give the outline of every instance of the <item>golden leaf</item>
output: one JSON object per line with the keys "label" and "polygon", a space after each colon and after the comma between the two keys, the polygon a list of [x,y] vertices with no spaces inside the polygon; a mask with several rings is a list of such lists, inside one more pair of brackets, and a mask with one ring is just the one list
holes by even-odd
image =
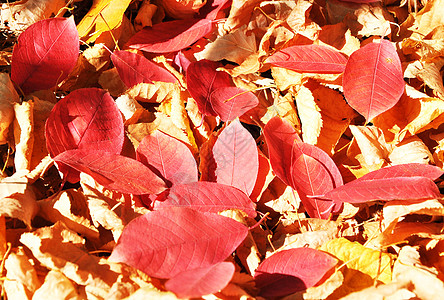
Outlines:
{"label": "golden leaf", "polygon": [[91,8],[87,14],[83,18],[77,26],[77,29],[79,33],[79,37],[87,43],[93,42],[104,32],[114,29],[122,23],[123,14],[132,0],[125,0],[121,1],[117,0],[94,0]]}
{"label": "golden leaf", "polygon": [[[392,277],[392,269],[394,261],[394,255],[374,250],[363,246],[357,242],[351,242],[344,238],[337,238],[323,245],[320,249],[331,254],[343,262],[348,268],[356,271],[355,276],[351,280],[358,284],[360,280],[369,281],[364,277],[369,277],[373,280],[377,280],[384,283],[390,282]],[[348,284],[353,283],[349,281]]]}

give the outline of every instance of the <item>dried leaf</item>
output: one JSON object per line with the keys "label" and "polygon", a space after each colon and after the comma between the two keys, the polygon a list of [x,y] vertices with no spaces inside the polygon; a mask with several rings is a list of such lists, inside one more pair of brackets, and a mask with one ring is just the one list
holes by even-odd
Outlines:
{"label": "dried leaf", "polygon": [[0,73],[0,87],[1,85],[0,94],[0,144],[5,144],[7,141],[9,131],[9,127],[14,119],[14,103],[19,102],[19,98],[8,75],[5,73]]}

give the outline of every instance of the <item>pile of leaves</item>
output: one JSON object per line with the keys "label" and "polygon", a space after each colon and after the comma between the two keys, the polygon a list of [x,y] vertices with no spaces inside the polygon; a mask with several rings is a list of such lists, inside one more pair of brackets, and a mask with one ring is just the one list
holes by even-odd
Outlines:
{"label": "pile of leaves", "polygon": [[0,193],[0,249],[3,297],[10,299],[161,299],[192,298],[215,299],[352,299],[363,298],[432,299],[444,293],[443,175],[444,155],[444,89],[441,69],[444,65],[444,0],[413,1],[331,0],[262,1],[258,0],[93,0],[30,0],[2,4],[1,10],[0,137],[1,170]]}

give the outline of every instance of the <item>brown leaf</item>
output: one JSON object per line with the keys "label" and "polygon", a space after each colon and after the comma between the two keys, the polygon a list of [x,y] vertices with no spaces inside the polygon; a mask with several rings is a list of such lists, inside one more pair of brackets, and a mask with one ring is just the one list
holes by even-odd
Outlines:
{"label": "brown leaf", "polygon": [[32,232],[23,233],[20,238],[20,242],[30,249],[34,257],[43,265],[49,269],[62,272],[69,279],[80,285],[89,285],[85,292],[91,296],[105,298],[109,289],[118,278],[119,274],[110,270],[109,266],[95,256],[88,254],[84,246],[85,240],[59,222],[56,224],[50,227],[44,227]]}
{"label": "brown leaf", "polygon": [[19,1],[11,3],[3,3],[1,8],[2,22],[8,22],[9,28],[12,30],[23,31],[29,26],[38,21],[50,18],[51,16],[59,14],[63,15],[66,10],[66,6],[69,1],[65,0],[28,0],[24,1]]}
{"label": "brown leaf", "polygon": [[38,206],[36,202],[36,197],[31,187],[28,182],[29,181],[26,177],[22,177],[19,173],[15,173],[14,175],[3,179],[0,182],[0,215],[18,219],[24,222],[29,227],[31,227],[31,221],[38,211]]}
{"label": "brown leaf", "polygon": [[51,270],[46,276],[43,285],[37,290],[35,292],[32,299],[36,300],[53,299],[67,299],[80,300],[84,298],[78,291],[74,283],[71,281],[59,271]]}
{"label": "brown leaf", "polygon": [[0,76],[0,144],[5,144],[8,139],[9,128],[14,119],[14,103],[19,102],[19,97],[17,93],[14,88],[9,76],[5,73],[1,73]]}
{"label": "brown leaf", "polygon": [[216,61],[224,59],[234,62],[240,65],[250,55],[256,52],[256,40],[254,34],[247,34],[246,25],[233,31],[219,37],[213,42],[206,45],[204,50],[196,54],[195,56],[198,60],[205,59]]}
{"label": "brown leaf", "polygon": [[40,281],[37,275],[37,273],[29,259],[21,248],[15,253],[10,253],[5,261],[6,275],[8,279],[3,284],[7,295],[9,299],[31,299],[34,293],[41,285]]}
{"label": "brown leaf", "polygon": [[54,197],[55,196],[42,200],[38,202],[40,209],[39,214],[46,219],[54,223],[61,221],[70,229],[90,239],[95,240],[99,239],[99,230],[92,225],[90,220],[89,211],[84,194],[74,189],[62,191]]}
{"label": "brown leaf", "polygon": [[33,119],[34,117],[33,113],[34,101],[26,101],[28,102],[16,103],[14,105],[14,109],[16,117],[14,121],[14,135],[16,151],[14,159],[15,168],[18,172],[20,170],[25,171],[25,170],[29,171],[31,168],[31,162],[34,143],[34,123]]}

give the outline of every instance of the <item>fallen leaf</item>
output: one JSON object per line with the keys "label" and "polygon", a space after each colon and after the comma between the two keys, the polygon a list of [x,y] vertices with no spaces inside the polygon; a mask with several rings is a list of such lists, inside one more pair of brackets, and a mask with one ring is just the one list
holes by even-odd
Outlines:
{"label": "fallen leaf", "polygon": [[159,23],[150,28],[145,28],[137,33],[128,41],[127,45],[131,48],[149,52],[158,53],[173,52],[181,50],[189,46],[212,31],[213,24],[212,21],[207,19],[185,19]]}
{"label": "fallen leaf", "polygon": [[36,200],[36,196],[27,178],[18,173],[13,174],[15,175],[1,179],[0,184],[1,187],[0,192],[0,215],[21,220],[31,229],[31,221],[38,211],[38,206]]}
{"label": "fallen leaf", "polygon": [[62,299],[68,299],[79,300],[83,298],[78,292],[75,284],[60,272],[52,270],[47,274],[41,287],[37,290],[35,292],[32,299],[41,300],[47,299],[48,297]]}
{"label": "fallen leaf", "polygon": [[369,121],[378,115],[386,111],[395,105],[403,93],[405,84],[403,78],[400,59],[393,44],[383,39],[378,42],[369,44],[354,52],[350,57],[347,63],[344,73],[343,82],[344,94],[349,104]]}
{"label": "fallen leaf", "polygon": [[10,126],[14,119],[14,103],[19,102],[19,97],[9,77],[6,73],[0,73],[0,80],[1,85],[0,94],[0,144],[5,144],[7,141]]}
{"label": "fallen leaf", "polygon": [[199,60],[205,59],[213,61],[219,61],[225,59],[240,64],[250,55],[257,51],[255,35],[251,34],[247,34],[246,26],[242,27],[219,37],[215,40],[205,46],[204,50],[195,54],[195,57]]}
{"label": "fallen leaf", "polygon": [[21,248],[17,253],[10,253],[4,262],[4,266],[6,270],[6,275],[9,280],[4,282],[4,287],[7,294],[10,298],[16,297],[20,297],[22,299],[31,299],[33,295],[39,288],[41,284],[36,271],[31,262]]}
{"label": "fallen leaf", "polygon": [[131,87],[139,83],[153,83],[153,81],[171,82],[173,83],[177,81],[177,80],[171,73],[148,60],[141,55],[126,51],[115,51],[110,57],[120,76],[127,87]]}
{"label": "fallen leaf", "polygon": [[[124,262],[139,269],[152,276],[160,278],[171,278],[182,272],[193,269],[208,267],[224,260],[244,239],[248,231],[246,227],[238,222],[225,217],[210,213],[203,213],[187,208],[176,208],[151,212],[136,219],[127,225],[109,259],[113,261]],[[144,241],[151,241],[149,244]],[[218,230],[222,227],[223,231]],[[172,231],[175,235],[171,236]]]}
{"label": "fallen leaf", "polygon": [[60,192],[57,196],[42,200],[38,202],[40,210],[39,215],[45,218],[45,219],[54,223],[61,221],[70,229],[90,239],[96,240],[99,239],[99,230],[93,226],[90,221],[89,211],[84,194],[72,189]]}
{"label": "fallen leaf", "polygon": [[349,279],[358,283],[360,279],[364,282],[368,282],[365,277],[368,276],[373,279],[385,283],[389,283],[392,278],[392,268],[395,261],[394,255],[367,248],[356,242],[351,242],[344,238],[337,238],[323,245],[320,249],[329,253],[344,263],[350,269],[355,270],[354,277]]}
{"label": "fallen leaf", "polygon": [[346,69],[347,58],[337,50],[333,48],[321,45],[300,45],[289,47],[279,51],[268,58],[265,62],[273,65],[274,66],[281,67],[296,71],[316,73],[341,73]]}
{"label": "fallen leaf", "polygon": [[284,250],[276,253],[262,262],[256,271],[255,276],[255,281],[258,288],[260,288],[260,294],[265,297],[269,297],[284,296],[313,286],[319,282],[325,274],[331,270],[338,262],[335,258],[323,252],[310,248],[294,248],[296,249]]}
{"label": "fallen leaf", "polygon": [[68,5],[69,1],[63,0],[28,0],[26,1],[18,1],[11,3],[7,3],[7,7],[2,7],[2,21],[8,21],[10,29],[20,31],[24,30],[31,25],[41,20],[48,19],[55,15],[62,14],[67,10],[63,9]]}
{"label": "fallen leaf", "polygon": [[14,124],[14,137],[16,150],[16,154],[14,158],[14,164],[17,171],[30,171],[31,167],[31,163],[34,144],[34,116],[33,111],[34,105],[33,101],[27,101],[20,103],[15,103],[14,106],[15,117]]}
{"label": "fallen leaf", "polygon": [[210,101],[211,106],[215,112],[224,122],[231,121],[238,117],[240,117],[251,109],[255,108],[259,103],[258,99],[253,93],[243,89],[236,87],[219,87],[211,92],[209,101]]}
{"label": "fallen leaf", "polygon": [[78,33],[79,37],[87,43],[94,42],[103,32],[107,32],[118,27],[122,22],[123,15],[131,1],[129,0],[122,1],[110,0],[94,0],[90,9],[77,26]]}
{"label": "fallen leaf", "polygon": [[[122,117],[113,99],[106,91],[94,88],[77,90],[71,93],[56,104],[46,122],[46,131],[47,147],[52,158],[66,150],[75,149],[105,150],[111,153],[119,154],[121,152],[123,143],[123,122]],[[60,171],[65,174],[67,180],[74,182],[80,181],[78,173],[72,172],[64,166],[59,166]]]}
{"label": "fallen leaf", "polygon": [[241,124],[238,120],[231,122],[228,126],[224,128],[222,132],[218,137],[213,147],[213,155],[216,166],[214,173],[216,182],[233,186],[250,195],[255,185],[257,177],[259,164],[258,159],[258,152],[255,141],[251,135]]}
{"label": "fallen leaf", "polygon": [[212,212],[216,213],[224,210],[231,209],[241,210],[248,214],[248,216],[252,218],[256,217],[255,205],[248,197],[246,194],[234,187],[217,183],[202,181],[197,182],[177,185],[175,185],[170,189],[167,197],[155,202],[154,209],[174,207],[186,207],[203,212]]}
{"label": "fallen leaf", "polygon": [[156,194],[161,192],[166,189],[165,182],[147,167],[140,162],[136,160],[101,150],[95,150],[95,151],[79,149],[65,151],[54,157],[54,161],[65,164],[80,172],[86,173],[94,178],[97,182],[106,187],[122,193],[135,194]]}
{"label": "fallen leaf", "polygon": [[202,61],[192,62],[188,67],[186,75],[187,81],[187,85],[190,95],[193,97],[197,104],[200,112],[205,115],[209,115],[216,116],[217,114],[211,106],[210,97],[211,95],[216,89],[233,86],[231,78],[226,72],[221,71],[217,71],[217,69],[221,64],[207,60],[200,60]]}
{"label": "fallen leaf", "polygon": [[54,18],[37,22],[32,25],[24,32],[20,36],[17,44],[14,48],[11,65],[11,78],[22,90],[26,94],[38,90],[48,89],[53,87],[59,82],[66,78],[74,67],[77,61],[79,50],[79,44],[78,35],[73,18]]}
{"label": "fallen leaf", "polygon": [[178,274],[167,281],[165,284],[166,289],[171,291],[181,298],[195,298],[214,293],[224,288],[232,278],[235,270],[233,263],[229,262],[221,262],[208,267],[189,270]]}
{"label": "fallen leaf", "polygon": [[170,185],[184,184],[198,181],[198,171],[196,162],[189,148],[183,143],[160,131],[155,131],[154,133],[145,137],[136,149],[136,159],[141,162],[153,171]]}

